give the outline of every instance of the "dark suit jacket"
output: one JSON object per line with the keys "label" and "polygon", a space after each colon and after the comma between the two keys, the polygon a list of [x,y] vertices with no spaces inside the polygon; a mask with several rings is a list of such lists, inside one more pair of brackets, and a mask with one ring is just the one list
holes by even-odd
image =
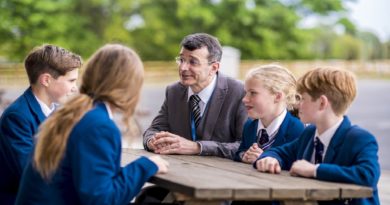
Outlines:
{"label": "dark suit jacket", "polygon": [[120,167],[121,155],[121,135],[119,130],[115,124],[109,117],[104,103],[97,103],[96,107],[86,113],[78,123],[74,127],[70,134],[67,144],[64,158],[61,162],[59,167],[49,183],[43,180],[39,173],[35,171],[30,162],[23,174],[19,192],[17,198],[16,204],[51,204],[55,205],[68,204],[72,205],[83,204],[110,204],[114,205],[119,204],[128,204],[131,199],[139,192],[146,181],[157,172],[158,168],[152,161],[145,157],[141,157],[134,161],[124,167]]}
{"label": "dark suit jacket", "polygon": [[[294,140],[300,136],[304,130],[304,126],[300,120],[293,116],[288,112],[287,113],[275,137],[275,142],[270,147],[274,147],[282,145],[286,143]],[[252,145],[252,144],[257,142],[257,132],[259,119],[254,120],[249,117],[244,127],[242,141],[238,150],[235,155],[234,161],[242,161],[241,156],[240,158],[240,153],[248,150]]]}
{"label": "dark suit jacket", "polygon": [[[349,183],[372,187],[374,191],[374,196],[370,198],[350,200],[350,204],[379,204],[377,185],[380,174],[380,168],[377,155],[378,149],[378,145],[374,136],[365,130],[357,126],[351,126],[349,119],[345,116],[343,121],[332,138],[325,154],[323,163],[318,166],[316,178],[320,180]],[[290,143],[268,150],[261,155],[259,159],[269,156],[277,159],[284,170],[289,170],[293,162],[300,159],[304,159],[310,162],[313,151],[313,140],[315,133],[316,127],[312,125],[305,129],[300,138]],[[345,204],[340,201],[327,202],[333,204]]]}
{"label": "dark suit jacket", "polygon": [[0,204],[12,204],[16,196],[20,180],[23,170],[27,163],[31,152],[33,148],[33,137],[37,131],[38,127],[42,121],[46,118],[42,111],[38,102],[34,96],[30,87],[3,112],[0,121]]}
{"label": "dark suit jacket", "polygon": [[[202,150],[201,155],[213,155],[233,159],[234,155],[238,148],[241,139],[243,126],[247,118],[247,113],[241,100],[245,94],[242,83],[238,81],[218,73],[216,86],[198,127],[196,131],[197,135],[197,140],[202,146]],[[188,103],[188,87],[177,82],[167,87],[165,100],[158,114],[154,119],[150,127],[145,132],[143,136],[144,149],[148,150],[146,145],[148,140],[157,132],[162,131],[168,131],[183,137],[192,141],[191,135],[190,118],[190,111]]]}

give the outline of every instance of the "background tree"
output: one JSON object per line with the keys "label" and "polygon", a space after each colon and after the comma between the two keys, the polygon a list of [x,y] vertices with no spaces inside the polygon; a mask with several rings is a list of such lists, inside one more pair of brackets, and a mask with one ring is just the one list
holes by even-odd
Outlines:
{"label": "background tree", "polygon": [[[81,54],[86,58],[95,50],[103,44],[110,42],[119,42],[130,46],[136,49],[144,60],[172,60],[179,50],[179,43],[184,36],[196,32],[206,32],[217,36],[223,44],[235,47],[241,50],[242,59],[269,59],[278,60],[289,59],[342,58],[355,59],[361,56],[367,56],[367,60],[384,57],[384,50],[376,49],[381,43],[375,35],[360,33],[349,19],[345,17],[344,3],[351,0],[323,0],[319,1],[305,0],[159,0],[41,0],[0,0],[0,56],[18,61],[22,61],[27,52],[36,46],[45,43],[51,43],[59,45]],[[336,22],[309,29],[298,26],[302,19],[312,16],[330,16],[335,17]],[[341,26],[345,32],[339,33],[333,29]],[[360,49],[370,51],[366,54]]]}

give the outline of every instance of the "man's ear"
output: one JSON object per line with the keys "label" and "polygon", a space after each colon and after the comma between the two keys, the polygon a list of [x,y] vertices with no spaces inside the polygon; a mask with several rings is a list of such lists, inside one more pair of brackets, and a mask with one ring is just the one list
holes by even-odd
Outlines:
{"label": "man's ear", "polygon": [[220,67],[220,62],[215,62],[211,64],[212,68],[212,72],[215,73],[217,73]]}
{"label": "man's ear", "polygon": [[39,84],[45,87],[48,87],[51,81],[51,77],[52,78],[50,74],[46,73],[44,73],[40,75],[38,79]]}

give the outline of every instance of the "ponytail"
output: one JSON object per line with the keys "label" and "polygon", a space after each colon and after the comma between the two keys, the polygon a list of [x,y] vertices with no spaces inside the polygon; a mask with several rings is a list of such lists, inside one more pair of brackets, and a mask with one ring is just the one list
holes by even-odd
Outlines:
{"label": "ponytail", "polygon": [[39,127],[38,137],[33,159],[33,164],[42,177],[46,180],[50,180],[53,174],[57,169],[64,155],[67,143],[70,133],[74,126],[88,110],[92,109],[93,103],[93,99],[87,95],[81,94],[70,101],[63,107],[58,110],[54,113]]}

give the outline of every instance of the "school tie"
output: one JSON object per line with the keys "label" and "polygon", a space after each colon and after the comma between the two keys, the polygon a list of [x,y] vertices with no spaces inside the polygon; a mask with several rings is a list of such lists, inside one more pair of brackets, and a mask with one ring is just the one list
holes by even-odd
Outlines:
{"label": "school tie", "polygon": [[315,164],[322,163],[324,147],[323,143],[322,143],[318,137],[316,137],[314,142],[315,154]]}
{"label": "school tie", "polygon": [[200,113],[200,109],[199,104],[200,100],[201,100],[199,96],[194,94],[190,98],[190,103],[192,115],[194,122],[196,127],[198,127],[201,118]]}
{"label": "school tie", "polygon": [[266,129],[262,129],[258,132],[260,132],[259,135],[260,133],[259,143],[257,143],[261,146],[259,147],[263,149],[267,143],[268,141],[269,143],[269,137],[267,132]]}

